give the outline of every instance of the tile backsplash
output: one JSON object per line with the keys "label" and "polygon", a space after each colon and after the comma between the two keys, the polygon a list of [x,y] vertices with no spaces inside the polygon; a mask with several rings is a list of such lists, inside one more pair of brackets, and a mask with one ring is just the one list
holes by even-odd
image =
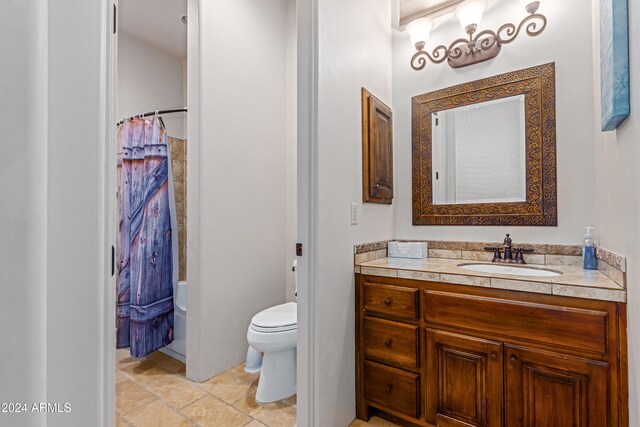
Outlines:
{"label": "tile backsplash", "polygon": [[171,163],[173,175],[174,191],[176,206],[176,213],[178,228],[179,276],[180,281],[186,280],[186,251],[187,237],[186,233],[187,221],[187,160],[187,140],[169,137],[168,142],[171,155]]}

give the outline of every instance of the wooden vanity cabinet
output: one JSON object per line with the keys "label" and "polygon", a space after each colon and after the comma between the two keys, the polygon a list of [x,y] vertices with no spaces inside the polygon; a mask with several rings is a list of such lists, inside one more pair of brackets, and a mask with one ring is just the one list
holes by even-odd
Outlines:
{"label": "wooden vanity cabinet", "polygon": [[367,420],[374,413],[402,425],[432,427],[506,427],[569,426],[573,427],[628,426],[626,338],[626,304],[620,303],[466,286],[356,274],[356,390],[357,418]]}

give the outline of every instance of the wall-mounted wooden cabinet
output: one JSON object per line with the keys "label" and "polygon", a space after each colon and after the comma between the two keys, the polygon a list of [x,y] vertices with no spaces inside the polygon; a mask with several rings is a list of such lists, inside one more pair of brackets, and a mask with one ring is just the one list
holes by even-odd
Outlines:
{"label": "wall-mounted wooden cabinet", "polygon": [[391,204],[393,197],[393,125],[392,112],[390,108],[363,87],[361,91],[362,103],[362,142],[363,202],[372,203]]}
{"label": "wall-mounted wooden cabinet", "polygon": [[453,427],[628,426],[626,338],[626,304],[430,282],[368,276],[356,274],[356,366],[357,418],[367,420],[374,413],[404,425]]}

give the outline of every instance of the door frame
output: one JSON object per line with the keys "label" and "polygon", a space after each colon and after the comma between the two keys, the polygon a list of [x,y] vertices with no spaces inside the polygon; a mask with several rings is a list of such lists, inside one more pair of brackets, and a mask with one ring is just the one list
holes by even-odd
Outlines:
{"label": "door frame", "polygon": [[105,103],[104,116],[100,118],[101,127],[104,131],[105,143],[104,159],[106,164],[103,173],[105,187],[103,205],[105,210],[102,217],[105,222],[102,226],[104,233],[105,248],[99,248],[105,252],[103,270],[106,274],[104,278],[103,298],[101,310],[103,314],[102,329],[103,339],[101,376],[102,376],[101,405],[103,426],[115,426],[115,377],[116,355],[116,282],[115,267],[116,227],[116,202],[115,197],[117,189],[116,177],[117,155],[117,133],[114,124],[116,120],[116,111],[117,51],[118,23],[116,17],[118,6],[118,0],[103,0],[105,22],[103,28],[103,42],[102,59],[104,66],[103,84]]}
{"label": "door frame", "polygon": [[318,202],[317,143],[317,65],[318,57],[317,34],[317,0],[296,0],[297,26],[297,218],[298,242],[302,243],[302,257],[298,257],[298,297],[297,390],[298,394],[297,417],[297,427],[313,427],[316,419],[315,408],[316,399],[315,386],[317,376],[315,358],[316,351],[315,316],[314,306],[317,280],[317,244],[319,235],[316,218]]}
{"label": "door frame", "polygon": [[[315,419],[315,379],[318,374],[315,368],[315,315],[314,304],[317,279],[317,243],[318,232],[315,214],[318,202],[317,147],[317,0],[296,0],[297,30],[297,99],[298,120],[297,133],[297,189],[298,241],[303,244],[303,256],[298,258],[298,341],[297,364],[298,387],[297,426],[314,426]],[[102,398],[100,402],[103,426],[115,426],[116,303],[115,275],[111,275],[111,247],[115,248],[116,236],[116,164],[117,133],[115,126],[115,114],[117,63],[117,23],[114,12],[119,0],[102,0],[104,13],[102,61],[104,66],[103,87],[105,94],[105,109],[100,121],[105,137],[105,168],[103,172],[105,185],[104,198],[103,227],[106,246],[103,259],[105,275],[101,310],[103,314],[102,318],[103,347],[101,365]],[[199,97],[200,77],[198,67],[200,49],[199,12],[203,0],[188,0],[189,22],[196,28],[188,33],[188,59],[191,70],[188,74],[188,138],[191,145],[199,145]],[[192,259],[197,259],[198,244],[196,230],[189,234],[187,252]],[[193,164],[189,164],[191,186],[199,186],[198,162],[192,158]],[[197,205],[189,204],[191,214],[196,215],[192,223],[198,224]],[[187,341],[187,359],[198,344]],[[190,277],[191,285],[198,286],[198,277]],[[198,269],[189,268],[190,275]]]}
{"label": "door frame", "polygon": [[[199,236],[200,232],[199,205],[198,198],[192,196],[199,193],[199,176],[200,164],[198,155],[200,144],[200,74],[199,70],[200,54],[200,24],[199,20],[200,12],[200,0],[187,0],[188,15],[187,38],[187,66],[186,103],[188,108],[186,137],[190,148],[187,151],[187,180],[189,187],[187,194],[187,216],[189,223],[187,230],[187,259],[192,261],[187,263],[188,288],[195,289],[200,285],[198,266],[192,260],[199,260]],[[197,314],[201,309],[197,291],[189,291],[187,295],[187,302],[186,373],[188,379],[196,380],[200,371],[196,355],[199,354],[197,340],[189,339],[189,336],[198,336],[199,323]]]}

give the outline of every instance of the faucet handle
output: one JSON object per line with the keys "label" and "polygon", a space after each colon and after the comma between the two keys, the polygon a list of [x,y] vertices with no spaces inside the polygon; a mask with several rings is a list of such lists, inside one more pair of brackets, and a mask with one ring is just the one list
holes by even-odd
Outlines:
{"label": "faucet handle", "polygon": [[486,252],[487,251],[492,251],[494,252],[494,256],[493,257],[492,262],[497,262],[497,260],[501,260],[502,258],[501,252],[501,248],[497,246],[488,246],[484,248]]}
{"label": "faucet handle", "polygon": [[523,256],[522,249],[517,249],[516,251],[516,255],[514,259],[515,262],[519,264],[525,264],[525,262]]}
{"label": "faucet handle", "polygon": [[531,253],[535,251],[535,249],[528,247],[525,247],[517,249],[523,253]]}

